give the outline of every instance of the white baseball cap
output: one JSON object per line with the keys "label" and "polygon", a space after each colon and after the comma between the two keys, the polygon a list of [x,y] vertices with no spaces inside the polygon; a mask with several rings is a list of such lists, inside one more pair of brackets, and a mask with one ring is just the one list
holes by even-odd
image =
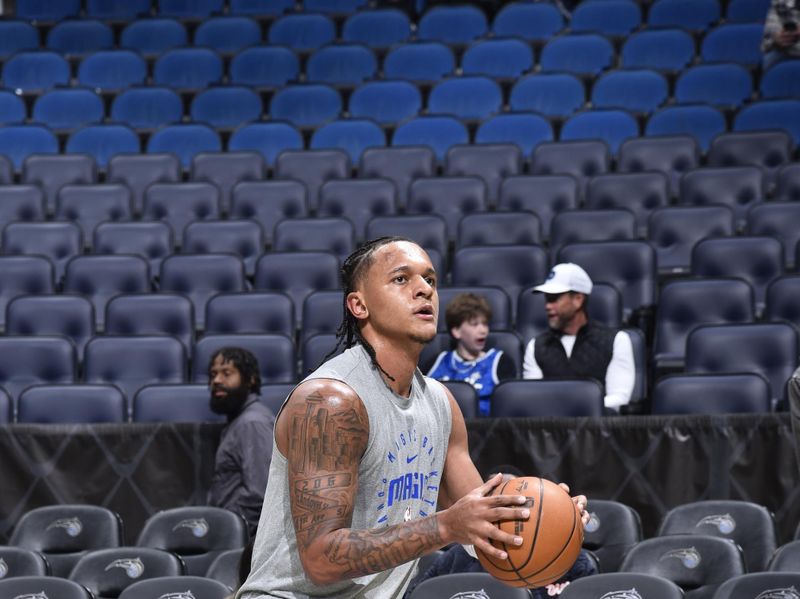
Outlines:
{"label": "white baseball cap", "polygon": [[550,271],[545,282],[541,285],[535,287],[533,292],[539,292],[551,294],[557,294],[570,291],[579,292],[587,295],[591,294],[593,283],[585,270],[576,264],[572,263],[562,263],[554,266]]}

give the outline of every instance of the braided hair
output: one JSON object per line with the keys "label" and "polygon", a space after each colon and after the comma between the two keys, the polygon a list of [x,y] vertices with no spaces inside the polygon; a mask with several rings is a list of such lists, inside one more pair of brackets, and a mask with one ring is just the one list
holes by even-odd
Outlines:
{"label": "braided hair", "polygon": [[340,348],[347,349],[358,343],[362,345],[371,359],[372,365],[390,380],[396,380],[383,369],[377,360],[375,350],[371,345],[362,335],[358,320],[350,311],[347,305],[347,295],[353,291],[373,262],[374,254],[379,248],[394,242],[404,242],[415,243],[407,238],[399,236],[385,236],[368,241],[363,244],[345,259],[341,269],[341,276],[344,293],[343,304],[343,320],[336,332],[337,343],[333,350],[324,357],[323,362],[338,353]]}

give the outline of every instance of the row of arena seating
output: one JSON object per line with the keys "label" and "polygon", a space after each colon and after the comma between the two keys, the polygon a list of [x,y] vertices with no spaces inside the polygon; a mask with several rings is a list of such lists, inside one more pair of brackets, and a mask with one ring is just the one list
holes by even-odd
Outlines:
{"label": "row of arena seating", "polygon": [[[236,586],[238,560],[247,537],[241,518],[224,510],[203,506],[177,508],[156,513],[147,520],[134,546],[124,547],[120,517],[105,508],[85,505],[63,505],[32,509],[20,518],[7,547],[0,547],[0,558],[6,566],[5,578],[9,580],[25,576],[67,578],[91,590],[97,599],[118,595],[137,581],[168,576],[194,576],[214,579],[232,588]],[[638,514],[631,507],[617,501],[593,500],[589,507],[591,518],[585,530],[584,546],[603,574],[617,572],[650,574],[669,580],[687,591],[701,592],[708,597],[722,584],[748,573],[767,572],[800,573],[800,540],[795,540],[779,546],[772,514],[762,506],[745,501],[711,500],[679,505],[666,513],[655,536],[644,540]],[[423,559],[419,568],[424,569],[441,551]],[[193,584],[193,579],[183,578],[184,585]],[[120,597],[142,597],[128,593]]]}

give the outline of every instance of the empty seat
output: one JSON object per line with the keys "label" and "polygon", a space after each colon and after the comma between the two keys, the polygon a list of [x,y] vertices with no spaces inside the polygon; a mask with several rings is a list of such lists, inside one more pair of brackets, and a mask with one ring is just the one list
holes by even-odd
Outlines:
{"label": "empty seat", "polygon": [[794,540],[779,546],[770,560],[769,567],[769,571],[774,572],[798,572],[798,552],[800,549],[800,541]]}
{"label": "empty seat", "polygon": [[306,77],[309,82],[314,82],[340,86],[355,86],[376,76],[378,65],[375,53],[369,48],[360,44],[337,44],[323,47],[315,51],[309,58],[306,65]]}
{"label": "empty seat", "polygon": [[460,145],[451,147],[447,154],[444,175],[451,177],[480,177],[486,185],[487,199],[490,204],[495,205],[499,194],[499,188],[502,180],[509,176],[518,175],[522,170],[522,156],[520,150],[517,146],[509,144],[476,145]]}
{"label": "empty seat", "polygon": [[293,337],[295,330],[295,322],[294,305],[287,295],[277,292],[245,292],[243,293],[221,293],[210,298],[206,305],[205,332],[209,334],[273,333]]}
{"label": "empty seat", "polygon": [[205,48],[177,48],[166,51],[158,57],[153,67],[153,84],[180,89],[195,90],[203,89],[212,84],[221,82],[223,73],[223,63],[221,57],[211,49]]}
{"label": "empty seat", "polygon": [[302,135],[297,129],[288,123],[276,122],[267,122],[265,123],[250,123],[239,128],[233,133],[228,142],[228,150],[239,152],[247,151],[260,153],[269,168],[274,166],[277,158],[281,152],[289,150],[302,150],[304,146]]}
{"label": "empty seat", "polygon": [[570,34],[553,38],[544,46],[540,59],[541,69],[546,72],[566,72],[580,76],[595,77],[613,64],[615,57],[614,49],[610,41],[605,37],[595,34]]}
{"label": "empty seat", "polygon": [[231,61],[228,69],[230,83],[258,88],[270,88],[281,87],[292,81],[297,80],[300,72],[299,58],[295,52],[288,48],[279,46],[253,46],[238,52]]}
{"label": "empty seat", "polygon": [[[14,298],[21,295],[46,294],[53,293],[55,285],[54,280],[54,269],[52,264],[47,258],[40,256],[7,256],[0,256],[0,320],[4,327],[7,304]],[[5,250],[5,240],[3,244]]]}
{"label": "empty seat", "polygon": [[685,172],[699,165],[699,152],[696,141],[690,136],[666,136],[651,138],[636,138],[627,140],[621,144],[618,156],[618,167],[621,172],[660,171],[668,176],[672,195],[676,195],[679,189],[680,179]]}
{"label": "empty seat", "polygon": [[131,335],[159,335],[168,334],[182,341],[188,357],[190,356],[194,338],[194,307],[187,297],[162,290],[160,293],[120,294],[111,299],[106,306],[105,334],[122,336]]}
{"label": "empty seat", "polygon": [[135,395],[132,402],[132,422],[224,422],[224,417],[211,411],[210,406],[210,394],[208,385],[206,380],[203,384],[182,384],[150,385],[142,387]]}
{"label": "empty seat", "polygon": [[438,81],[454,72],[456,65],[453,50],[443,44],[435,42],[421,42],[415,43],[403,44],[391,50],[384,59],[383,67],[384,77],[392,79],[404,79],[419,83],[432,82]]}
{"label": "empty seat", "polygon": [[[95,505],[62,504],[34,508],[24,513],[20,518],[11,536],[9,544],[34,550],[44,554],[50,564],[52,576],[65,578],[78,560],[89,550],[120,546],[122,539],[122,524],[118,515],[107,508]],[[51,588],[52,597],[66,597],[66,594]],[[28,587],[32,593],[41,592],[43,588],[41,580],[39,587]]]}
{"label": "empty seat", "polygon": [[345,218],[352,222],[357,240],[364,240],[367,224],[373,217],[394,215],[396,211],[396,193],[394,183],[388,179],[374,179],[332,180],[325,183],[320,190],[320,200],[318,210],[318,216],[339,218]]}
{"label": "empty seat", "polygon": [[798,69],[800,69],[800,61],[796,60],[780,62],[767,70],[762,76],[760,82],[760,94],[763,99],[785,99],[798,97],[800,89],[798,89],[797,77]]}
{"label": "empty seat", "polygon": [[463,5],[465,6],[436,6],[425,12],[419,22],[417,32],[417,38],[421,40],[433,40],[449,44],[466,44],[485,35],[488,31],[488,26],[485,15],[480,9],[474,6]]}
{"label": "empty seat", "polygon": [[4,578],[14,578],[22,576],[47,576],[49,572],[49,564],[42,554],[37,551],[16,547],[4,546],[0,548],[0,558],[4,565]]}
{"label": "empty seat", "polygon": [[94,52],[84,58],[78,67],[77,78],[79,84],[103,92],[120,91],[131,86],[145,84],[148,72],[147,65],[143,58],[136,52],[122,49],[116,50],[112,49]]}
{"label": "empty seat", "polygon": [[260,223],[250,220],[220,220],[218,221],[197,221],[189,224],[185,227],[182,251],[188,254],[226,253],[236,255],[243,261],[246,276],[250,276],[254,273],[256,260],[264,250],[264,236]]}
{"label": "empty seat", "polygon": [[621,67],[626,68],[642,68],[666,71],[680,71],[693,61],[695,56],[695,44],[690,34],[682,29],[655,29],[634,33],[623,44],[621,52]]}
{"label": "empty seat", "polygon": [[18,408],[17,422],[24,423],[120,423],[127,422],[128,416],[127,402],[121,391],[112,385],[70,385],[38,385],[29,387],[22,392],[17,400]]}
{"label": "empty seat", "polygon": [[701,47],[701,58],[706,62],[730,62],[739,63],[749,67],[759,65],[763,57],[761,50],[761,41],[763,37],[763,25],[759,23],[727,23],[712,29],[705,35]]}
{"label": "empty seat", "polygon": [[205,574],[206,578],[216,580],[224,584],[230,588],[237,588],[240,582],[239,573],[239,565],[242,559],[244,549],[232,549],[221,552],[209,566]]}
{"label": "empty seat", "polygon": [[182,343],[174,337],[167,335],[144,335],[126,336],[106,335],[93,338],[86,346],[83,378],[86,383],[112,384],[120,389],[130,402],[140,388],[150,384],[183,383],[186,379],[186,351]]}
{"label": "empty seat", "polygon": [[745,102],[749,101],[753,92],[753,87],[751,75],[744,67],[734,64],[709,64],[695,66],[685,70],[676,81],[675,96],[676,102],[685,104],[700,103],[714,105],[725,108],[742,106]]}
{"label": "empty seat", "polygon": [[747,234],[755,236],[770,236],[779,240],[783,246],[786,267],[791,268],[795,266],[795,248],[800,240],[800,232],[795,225],[800,217],[800,205],[792,202],[769,202],[752,206],[747,215]]}
{"label": "empty seat", "polygon": [[601,385],[593,380],[573,380],[569,381],[549,380],[517,380],[501,382],[495,389],[492,396],[490,409],[492,417],[552,417],[601,416],[603,411],[603,390]]}
{"label": "empty seat", "polygon": [[594,210],[625,209],[632,212],[636,220],[637,231],[640,235],[646,231],[648,219],[655,209],[667,206],[670,198],[669,187],[669,181],[666,175],[660,172],[643,172],[639,173],[599,175],[590,179],[587,190],[586,207]]}
{"label": "empty seat", "polygon": [[499,84],[487,77],[471,76],[464,76],[445,79],[434,85],[428,96],[427,109],[430,114],[451,115],[463,120],[481,120],[501,111],[503,104],[503,95]]}
{"label": "empty seat", "polygon": [[365,239],[373,239],[378,237],[395,235],[408,238],[427,250],[434,250],[444,256],[447,252],[448,243],[447,222],[438,214],[428,214],[414,215],[408,214],[400,216],[378,216],[368,222]]}
{"label": "empty seat", "polygon": [[7,184],[0,187],[0,227],[4,227],[8,223],[16,221],[40,221],[45,219],[46,210],[44,194],[38,185],[13,185]]}
{"label": "empty seat", "polygon": [[465,125],[454,117],[446,116],[421,116],[406,121],[396,128],[392,138],[392,146],[415,146],[422,145],[431,147],[439,161],[444,161],[448,149],[457,144],[464,144],[469,142],[469,134]]}
{"label": "empty seat", "polygon": [[90,256],[76,256],[67,263],[64,281],[64,291],[83,294],[94,304],[97,329],[103,331],[106,304],[114,296],[121,293],[140,293],[150,291],[150,274],[147,262],[142,257],[127,255],[94,255]]}
{"label": "empty seat", "polygon": [[25,159],[33,154],[57,154],[59,150],[57,137],[48,128],[38,125],[9,125],[0,129],[0,152],[12,162],[15,170],[20,171]]}
{"label": "empty seat", "polygon": [[126,25],[120,35],[119,47],[135,50],[147,57],[157,56],[170,49],[188,44],[188,35],[185,27],[177,20],[166,18],[149,18],[134,20]]}
{"label": "empty seat", "polygon": [[581,578],[570,583],[563,593],[563,599],[600,599],[610,593],[618,592],[623,589],[635,588],[640,596],[657,596],[664,599],[679,599],[684,596],[682,589],[674,583],[658,576],[636,573],[620,573],[614,572]]}
{"label": "empty seat", "polygon": [[660,272],[687,272],[691,265],[692,249],[697,242],[708,237],[732,236],[735,232],[733,211],[728,206],[708,205],[707,206],[667,207],[656,209],[652,214],[648,223],[648,239],[656,252],[658,267]]}
{"label": "empty seat", "polygon": [[[0,389],[0,423],[5,424],[13,423],[14,419],[14,407],[12,399],[4,390]],[[2,555],[0,549],[0,556]]]}
{"label": "empty seat", "polygon": [[800,144],[800,100],[764,100],[752,103],[739,111],[734,120],[733,131],[747,131],[773,129],[778,130],[785,130],[792,138],[795,145]]}
{"label": "empty seat", "polygon": [[421,178],[414,181],[411,186],[407,208],[408,214],[437,214],[447,221],[448,235],[450,240],[455,240],[458,230],[458,223],[463,216],[470,213],[486,211],[488,207],[487,196],[487,187],[483,180],[476,177],[439,177],[435,178]]}
{"label": "empty seat", "polygon": [[610,171],[611,155],[608,147],[603,141],[597,140],[578,141],[543,143],[536,147],[531,159],[531,174],[538,175],[567,174],[576,178],[579,186],[579,197],[582,197],[587,178]]}
{"label": "empty seat", "polygon": [[356,88],[350,97],[348,104],[348,111],[352,117],[371,119],[382,125],[390,125],[418,115],[422,106],[422,96],[417,86],[407,81],[370,81]]}
{"label": "empty seat", "polygon": [[0,592],[5,596],[11,597],[46,596],[50,595],[62,599],[92,599],[92,594],[81,585],[72,581],[48,576],[24,576],[10,578],[6,580],[0,580]]}
{"label": "empty seat", "polygon": [[89,155],[33,155],[25,159],[21,179],[23,183],[37,185],[44,190],[47,208],[50,213],[56,208],[56,197],[61,187],[70,184],[90,184],[96,182],[97,176],[95,161]]}
{"label": "empty seat", "polygon": [[103,100],[95,92],[85,89],[54,89],[39,96],[34,103],[32,114],[32,121],[43,124],[55,130],[65,130],[74,129],[90,123],[101,122],[105,115]]}
{"label": "empty seat", "polygon": [[[669,86],[665,77],[656,71],[647,69],[628,69],[610,71],[599,78],[592,88],[592,106],[596,108],[621,109],[636,113],[650,113],[666,102],[669,96]],[[627,0],[621,0],[625,4],[634,5]],[[606,4],[594,4],[602,9]]]}
{"label": "empty seat", "polygon": [[372,147],[382,147],[386,145],[386,137],[384,131],[373,121],[366,119],[350,119],[346,120],[336,120],[323,125],[314,131],[310,144],[310,149],[339,149],[347,152],[353,164],[357,164],[364,151]]}
{"label": "empty seat", "polygon": [[656,366],[669,364],[682,366],[685,354],[686,340],[692,329],[702,324],[727,324],[753,322],[755,312],[753,290],[749,284],[739,279],[708,279],[704,280],[679,280],[668,283],[661,290],[655,324],[653,347],[653,358]]}
{"label": "empty seat", "polygon": [[628,210],[622,209],[584,210],[562,211],[554,217],[551,224],[550,239],[550,250],[553,260],[563,246],[573,243],[596,241],[621,240],[630,240],[635,238],[636,224],[634,214]]}
{"label": "empty seat", "polygon": [[601,572],[605,573],[617,571],[627,551],[643,539],[641,520],[637,512],[631,507],[623,503],[612,500],[593,499],[588,509],[590,517],[584,528],[584,541],[583,546],[597,556]]}
{"label": "empty seat", "polygon": [[533,42],[543,42],[548,40],[564,28],[564,16],[555,6],[548,3],[528,3],[518,2],[504,5],[495,16],[492,25],[492,31],[497,36],[518,37]]}
{"label": "empty seat", "polygon": [[0,121],[4,124],[21,123],[25,121],[27,117],[27,109],[22,98],[11,91],[3,90],[0,94]]}
{"label": "empty seat", "polygon": [[611,37],[619,37],[626,36],[640,27],[642,18],[641,8],[637,3],[626,0],[610,0],[602,4],[589,3],[578,5],[572,13],[571,26],[571,32],[590,32],[599,33]]}
{"label": "empty seat", "polygon": [[481,593],[501,599],[524,599],[530,595],[526,589],[510,587],[485,572],[461,572],[432,577],[425,580],[415,587],[408,599],[434,599],[445,595],[449,593],[453,596],[469,596],[470,594]]}
{"label": "empty seat", "polygon": [[188,3],[183,0],[158,0],[157,5],[157,13],[178,18],[193,19],[201,19],[209,16],[213,13],[222,13],[223,5],[223,0],[197,0]]}
{"label": "empty seat", "polygon": [[800,584],[800,574],[793,572],[754,572],[730,579],[721,585],[715,594],[720,599],[744,599],[748,597],[754,597],[772,592],[783,592],[785,588],[789,592]]}
{"label": "empty seat", "polygon": [[220,152],[222,148],[220,138],[217,132],[207,125],[188,123],[184,124],[169,125],[159,130],[150,137],[147,144],[147,153],[155,153],[172,152],[178,156],[184,169],[190,169],[191,162],[195,155],[201,152]]}
{"label": "empty seat", "polygon": [[0,26],[0,57],[5,60],[17,52],[27,50],[36,50],[39,46],[39,34],[37,29],[31,24],[22,20],[3,20]]}
{"label": "empty seat", "polygon": [[[0,348],[5,352],[6,358],[0,370],[0,386],[13,398],[18,398],[25,389],[33,385],[48,384],[64,384],[73,383],[77,368],[76,351],[72,342],[65,337],[44,335],[30,336],[15,336],[7,335],[0,339]],[[39,547],[30,546],[29,548],[39,550]]]}
{"label": "empty seat", "polygon": [[[184,576],[162,577],[139,581],[127,588],[120,594],[119,599],[137,599],[166,597],[188,593],[195,597],[206,599],[224,599],[229,596],[230,590],[226,585],[218,581],[199,575],[197,576]],[[216,552],[212,555],[216,556]]]}
{"label": "empty seat", "polygon": [[245,14],[262,15],[277,16],[289,11],[295,7],[293,0],[231,0],[230,5],[230,10],[232,14]]}
{"label": "empty seat", "polygon": [[98,20],[84,18],[60,22],[47,32],[45,46],[66,56],[83,55],[96,51],[111,49],[114,44],[114,34],[110,26]]}
{"label": "empty seat", "polygon": [[678,27],[691,30],[704,30],[720,19],[721,13],[719,3],[715,0],[657,0],[650,9],[647,22],[650,27]]}
{"label": "empty seat", "polygon": [[171,226],[177,244],[181,245],[183,241],[183,234],[185,226],[194,221],[219,219],[221,210],[219,189],[211,183],[205,182],[185,183],[155,183],[146,189],[142,216],[143,220],[164,221]]}
{"label": "empty seat", "polygon": [[151,3],[149,0],[135,0],[123,3],[115,0],[87,0],[86,5],[86,14],[94,18],[109,20],[134,20],[136,17],[145,16],[150,13]]}
{"label": "empty seat", "polygon": [[766,0],[732,0],[727,4],[726,14],[727,20],[733,22],[759,22],[765,19],[770,2]]}
{"label": "empty seat", "polygon": [[778,172],[775,193],[775,199],[779,201],[788,201],[800,199],[800,165],[792,163],[787,164],[780,168]]}
{"label": "empty seat", "polygon": [[[74,257],[82,253],[83,243],[80,228],[73,223],[61,222],[12,222],[3,229],[2,244],[4,253],[8,255],[38,255],[46,258],[52,263],[56,283],[60,282],[64,275],[67,263]],[[28,291],[33,294],[37,291]]]}
{"label": "empty seat", "polygon": [[328,291],[317,291],[310,294],[305,298],[302,308],[302,319],[301,342],[305,342],[309,337],[319,334],[335,334],[343,317],[343,292],[339,290],[332,290]]}
{"label": "empty seat", "polygon": [[239,152],[211,153],[201,153],[195,156],[192,162],[191,181],[207,181],[213,183],[220,189],[222,206],[223,210],[227,212],[230,207],[230,198],[233,187],[241,181],[260,180],[264,177],[264,159],[258,152],[250,151],[241,151]]}
{"label": "empty seat", "polygon": [[489,39],[479,41],[471,45],[465,52],[461,61],[462,72],[466,75],[480,75],[500,79],[515,79],[527,72],[532,70],[534,65],[534,55],[529,45],[518,39]]}
{"label": "empty seat", "polygon": [[180,122],[183,117],[183,105],[180,95],[175,91],[165,87],[153,87],[147,86],[127,89],[115,97],[111,106],[111,119],[139,129],[153,129],[173,123]]}
{"label": "empty seat", "polygon": [[296,51],[307,52],[334,41],[336,37],[336,26],[332,19],[324,15],[316,14],[292,14],[282,16],[275,20],[269,28],[268,41],[270,45],[285,45]]}
{"label": "empty seat", "polygon": [[435,156],[431,148],[423,146],[415,147],[369,148],[363,152],[359,166],[359,176],[369,178],[385,178],[394,182],[397,192],[398,208],[404,208],[407,204],[408,190],[413,180],[422,177],[429,177],[435,175]]}
{"label": "empty seat", "polygon": [[274,174],[275,179],[293,179],[301,182],[305,185],[307,192],[307,206],[309,210],[316,210],[318,206],[319,189],[327,181],[333,179],[345,179],[350,177],[351,165],[348,154],[342,150],[335,149],[331,150],[287,151],[280,154],[277,159]]}
{"label": "empty seat", "polygon": [[489,118],[480,124],[475,136],[475,144],[491,144],[495,147],[500,144],[515,144],[521,151],[524,156],[528,156],[539,143],[553,140],[553,130],[551,124],[543,117],[533,114],[501,114]]}
{"label": "empty seat", "polygon": [[693,137],[702,151],[707,151],[713,138],[726,130],[725,118],[719,110],[707,105],[694,105],[690,106],[672,106],[664,108],[654,113],[648,120],[645,130],[645,135],[649,136],[680,135],[689,135]]}
{"label": "empty seat", "polygon": [[238,184],[233,188],[229,213],[230,218],[249,219],[256,221],[261,225],[264,236],[264,240],[267,245],[272,245],[272,235],[275,224],[284,218],[303,217],[307,216],[306,195],[306,188],[302,183],[292,180],[272,180],[268,181],[244,181]]}
{"label": "empty seat", "polygon": [[230,334],[226,335],[207,335],[195,343],[191,380],[196,383],[208,382],[208,366],[212,355],[221,348],[232,346],[244,348],[252,353],[257,359],[261,378],[263,383],[290,383],[296,381],[296,372],[295,349],[292,341],[289,337],[278,334]]}
{"label": "empty seat", "polygon": [[[245,522],[241,516],[225,509],[208,506],[187,506],[157,512],[148,518],[137,539],[136,546],[150,547],[175,552],[185,561],[187,575],[203,576],[208,566],[221,551],[243,547],[247,541],[247,528]],[[140,597],[144,595],[133,593],[130,586],[127,591],[130,597]],[[185,581],[185,585],[174,590],[184,590],[191,579],[181,577]]]}
{"label": "empty seat", "polygon": [[98,224],[109,221],[126,221],[132,218],[133,210],[130,190],[122,184],[115,184],[80,185],[66,185],[59,189],[56,201],[55,218],[61,220],[72,221],[82,228],[84,244],[89,245],[93,239],[93,232]]}
{"label": "empty seat", "polygon": [[719,414],[742,413],[768,413],[771,409],[769,383],[759,374],[743,374],[718,374],[672,375],[660,379],[653,388],[652,410],[653,414]]}
{"label": "empty seat", "polygon": [[108,182],[117,182],[124,183],[131,191],[135,213],[141,212],[144,199],[144,191],[150,185],[157,182],[176,182],[180,181],[181,168],[179,160],[174,154],[144,154],[140,155],[120,155],[110,158],[106,178]]}
{"label": "empty seat", "polygon": [[257,21],[251,18],[242,16],[216,16],[204,20],[195,31],[193,38],[195,45],[209,47],[221,53],[232,53],[246,47],[259,44],[261,40],[261,29]]}
{"label": "empty seat", "polygon": [[95,254],[132,254],[137,255],[147,260],[149,264],[151,275],[155,276],[159,271],[162,260],[173,252],[174,246],[172,230],[167,223],[159,222],[137,222],[107,222],[101,223],[94,229],[92,249]]}
{"label": "empty seat", "polygon": [[411,23],[408,16],[402,11],[394,8],[384,8],[373,10],[356,12],[348,16],[342,27],[342,39],[347,42],[360,43],[376,49],[383,49],[406,42],[411,35]]}
{"label": "empty seat", "polygon": [[501,185],[498,210],[523,211],[533,212],[540,220],[543,238],[549,239],[551,223],[554,216],[564,210],[576,209],[578,205],[578,183],[574,177],[567,175],[545,175],[532,177],[523,175],[505,178]]}
{"label": "empty seat", "polygon": [[800,310],[796,301],[796,295],[800,286],[800,277],[796,276],[785,276],[774,280],[767,289],[766,309],[764,315],[765,320],[775,322],[780,321],[784,321],[792,323],[800,329]]}
{"label": "empty seat", "polygon": [[40,50],[42,51],[23,51],[16,54],[7,60],[3,66],[2,76],[5,87],[26,92],[39,92],[59,86],[68,86],[70,79],[70,67],[66,59],[56,52]]}
{"label": "empty seat", "polygon": [[768,184],[773,184],[781,166],[790,162],[793,150],[793,141],[787,133],[782,131],[771,131],[755,132],[734,132],[722,134],[713,140],[708,154],[708,166],[720,167],[741,166],[750,165],[760,167],[764,173]]}
{"label": "empty seat", "polygon": [[343,351],[343,347],[336,348],[338,339],[334,333],[321,333],[306,337],[303,341],[300,353],[300,374],[303,378],[318,368],[326,359]]}
{"label": "empty seat", "polygon": [[85,297],[63,294],[49,294],[45,295],[29,295],[16,297],[6,307],[6,333],[10,335],[59,335],[70,339],[76,347],[78,360],[82,361],[84,346],[94,334],[95,324],[94,310],[92,305]]}
{"label": "empty seat", "polygon": [[274,228],[273,250],[280,252],[309,251],[320,251],[332,254],[341,262],[355,249],[355,230],[352,224],[346,218],[322,217],[304,219],[289,219],[281,221]]}
{"label": "empty seat", "polygon": [[90,125],[82,128],[71,134],[67,141],[66,148],[67,153],[81,153],[90,155],[101,169],[105,168],[112,157],[118,154],[138,153],[140,149],[140,140],[134,131],[128,127],[123,125],[107,124],[109,125]]}
{"label": "empty seat", "polygon": [[260,120],[263,110],[262,102],[260,95],[249,87],[228,85],[223,87],[215,87],[203,90],[194,97],[190,106],[190,116],[192,120],[206,123],[218,129],[233,128],[246,122]]}
{"label": "empty seat", "polygon": [[537,245],[541,243],[541,227],[539,218],[535,214],[528,212],[479,212],[465,215],[459,222],[456,243],[456,247],[496,245]]}

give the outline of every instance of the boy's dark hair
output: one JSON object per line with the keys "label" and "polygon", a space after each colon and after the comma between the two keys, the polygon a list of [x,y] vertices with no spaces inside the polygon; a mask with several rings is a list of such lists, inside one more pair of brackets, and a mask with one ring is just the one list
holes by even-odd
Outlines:
{"label": "boy's dark hair", "polygon": [[340,271],[343,290],[343,320],[336,333],[337,343],[333,350],[324,357],[323,362],[336,355],[340,348],[347,349],[359,343],[364,347],[370,357],[373,366],[391,380],[395,381],[380,365],[377,360],[374,348],[365,340],[361,334],[359,323],[347,307],[347,296],[354,290],[373,262],[374,254],[379,248],[394,242],[403,242],[416,243],[407,238],[398,236],[386,236],[367,241],[346,258]]}
{"label": "boy's dark hair", "polygon": [[448,332],[452,329],[458,327],[463,323],[477,316],[485,316],[487,321],[491,321],[492,313],[491,307],[485,297],[472,293],[464,293],[456,295],[447,306],[445,313],[445,320]]}
{"label": "boy's dark hair", "polygon": [[246,349],[238,347],[222,347],[213,353],[209,360],[208,369],[209,372],[213,364],[217,357],[222,357],[223,362],[230,362],[239,371],[243,384],[249,385],[249,392],[259,394],[261,389],[261,380],[259,366],[256,357]]}

